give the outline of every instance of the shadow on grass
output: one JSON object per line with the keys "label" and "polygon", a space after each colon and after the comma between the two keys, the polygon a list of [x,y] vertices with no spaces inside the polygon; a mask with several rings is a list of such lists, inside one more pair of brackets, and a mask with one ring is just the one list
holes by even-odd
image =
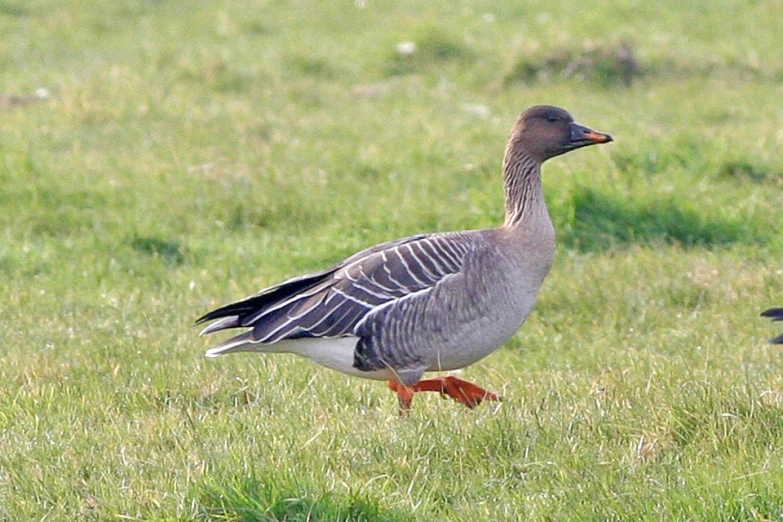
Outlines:
{"label": "shadow on grass", "polygon": [[250,478],[229,486],[213,484],[205,485],[197,492],[206,520],[214,520],[244,522],[388,522],[400,522],[414,520],[409,514],[382,508],[377,501],[363,494],[349,493],[315,492],[312,487],[291,484],[284,476],[267,479]]}
{"label": "shadow on grass", "polygon": [[783,173],[771,167],[753,162],[748,160],[734,160],[723,163],[717,171],[717,175],[721,178],[752,182],[753,183],[762,183],[771,180],[783,180]]}
{"label": "shadow on grass", "polygon": [[342,71],[334,64],[324,58],[306,55],[294,55],[288,58],[287,63],[289,68],[295,73],[305,76],[310,76],[327,80],[332,80],[340,77]]}
{"label": "shadow on grass", "polygon": [[172,72],[182,81],[209,87],[212,91],[222,93],[240,93],[247,92],[251,87],[262,79],[255,74],[240,69],[234,64],[222,58],[217,58],[201,61],[187,57],[164,53],[157,61],[156,67],[161,71]]}
{"label": "shadow on grass", "polygon": [[579,46],[570,46],[543,52],[528,54],[519,57],[504,76],[503,84],[507,86],[517,83],[527,84],[559,78],[575,78],[581,80],[594,82],[607,87],[619,84],[630,85],[634,78],[641,76],[642,72],[630,42],[618,41],[609,43],[596,44],[592,42],[586,42]]}
{"label": "shadow on grass", "polygon": [[[660,78],[710,77],[714,75],[731,73],[746,78],[767,78],[778,82],[783,72],[777,68],[763,69],[752,61],[739,58],[723,60],[711,56],[696,60],[673,57],[668,54],[654,51],[641,54],[630,40],[621,39],[613,41],[600,41],[586,40],[580,43],[570,42],[554,47],[543,47],[518,55],[504,74],[501,81],[507,87],[519,84],[531,84],[555,81],[559,79],[572,79],[589,83],[606,88],[622,85],[629,86],[637,79]],[[648,55],[643,61],[638,58],[640,54]]]}
{"label": "shadow on grass", "polygon": [[184,262],[183,246],[179,242],[166,240],[156,237],[134,237],[130,242],[130,246],[137,252],[145,255],[154,256],[159,256],[164,259],[167,263],[177,265]]}
{"label": "shadow on grass", "polygon": [[11,2],[4,2],[0,2],[0,15],[5,15],[5,16],[21,18],[29,15],[29,10],[26,8]]}
{"label": "shadow on grass", "polygon": [[736,243],[755,244],[766,244],[770,239],[759,230],[739,220],[722,220],[706,215],[672,200],[657,201],[650,199],[628,201],[617,195],[609,195],[584,187],[576,191],[571,200],[571,220],[560,235],[560,239],[566,247],[584,252],[601,251],[632,244],[664,243],[690,247],[694,246],[705,247],[725,246]]}

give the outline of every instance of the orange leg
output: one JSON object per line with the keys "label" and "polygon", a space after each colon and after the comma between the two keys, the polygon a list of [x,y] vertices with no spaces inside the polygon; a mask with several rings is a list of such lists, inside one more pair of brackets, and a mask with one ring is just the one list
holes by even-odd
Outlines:
{"label": "orange leg", "polygon": [[410,408],[414,393],[426,391],[433,391],[438,392],[442,395],[450,397],[470,408],[473,408],[485,400],[496,401],[501,400],[499,396],[472,383],[457,378],[453,376],[444,376],[427,380],[423,380],[412,386],[406,386],[396,381],[389,381],[388,385],[391,390],[397,393],[401,414],[406,413]]}

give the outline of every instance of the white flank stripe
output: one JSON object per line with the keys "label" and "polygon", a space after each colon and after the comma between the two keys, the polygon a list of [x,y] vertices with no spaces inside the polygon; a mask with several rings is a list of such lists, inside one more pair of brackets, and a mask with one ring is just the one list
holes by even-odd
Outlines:
{"label": "white flank stripe", "polygon": [[438,277],[441,277],[450,271],[441,264],[442,260],[438,258],[435,251],[429,238],[426,238],[420,243],[421,247],[420,249],[423,256],[426,256],[439,272]]}
{"label": "white flank stripe", "polygon": [[422,280],[416,277],[416,276],[411,269],[410,266],[401,253],[397,253],[402,264],[405,268],[407,272],[413,280],[417,282],[422,286],[426,287],[429,286],[429,283]]}
{"label": "white flank stripe", "polygon": [[438,242],[437,246],[439,247],[440,254],[444,257],[451,261],[455,267],[459,267],[461,264],[461,256],[458,255],[448,247],[448,241],[444,239],[444,240]]}
{"label": "white flank stripe", "polygon": [[[426,277],[427,276],[430,280],[430,284],[435,281],[436,281],[440,278],[428,270],[425,264],[422,260],[417,254],[413,247],[419,245],[413,245],[409,247],[411,255],[416,261],[416,263]],[[419,252],[423,252],[422,248],[418,248]]]}
{"label": "white flank stripe", "polygon": [[405,292],[410,292],[411,290],[409,287],[403,284],[398,280],[395,278],[393,273],[387,267],[386,271],[389,277],[390,281],[391,281],[397,285],[399,289]]}
{"label": "white flank stripe", "polygon": [[[431,291],[432,287],[426,288],[407,294],[400,298],[389,301],[375,307],[366,314],[356,325],[353,331],[357,332],[361,329],[365,322],[385,308],[392,306],[420,295]],[[440,281],[445,281],[450,275]]]}
{"label": "white flank stripe", "polygon": [[347,293],[336,287],[332,287],[332,291],[341,296],[347,301],[351,301],[360,305],[367,308],[371,308],[375,306],[374,304],[366,302],[358,298]]}

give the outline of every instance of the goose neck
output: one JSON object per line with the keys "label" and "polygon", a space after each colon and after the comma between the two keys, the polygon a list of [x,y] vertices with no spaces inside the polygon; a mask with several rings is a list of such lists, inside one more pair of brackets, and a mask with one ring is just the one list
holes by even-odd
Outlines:
{"label": "goose neck", "polygon": [[514,226],[525,220],[542,212],[546,212],[541,177],[540,163],[524,153],[515,155],[507,155],[504,164],[505,222],[505,226]]}

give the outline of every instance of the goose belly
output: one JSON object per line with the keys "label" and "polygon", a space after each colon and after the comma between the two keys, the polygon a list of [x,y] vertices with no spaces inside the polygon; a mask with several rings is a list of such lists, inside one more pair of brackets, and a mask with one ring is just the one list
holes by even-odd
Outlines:
{"label": "goose belly", "polygon": [[321,366],[350,375],[377,380],[389,380],[395,378],[392,370],[362,371],[353,366],[354,358],[354,350],[359,338],[355,336],[347,336],[337,338],[305,338],[281,341],[275,344],[278,351],[292,353],[302,356]]}
{"label": "goose belly", "polygon": [[438,346],[433,346],[434,356],[430,362],[429,371],[452,370],[464,367],[474,363],[490,354],[510,339],[522,326],[530,313],[535,303],[536,297],[535,293],[524,292],[515,299],[506,300],[501,306],[494,307],[492,311],[487,312],[453,329],[447,339]]}
{"label": "goose belly", "polygon": [[484,358],[508,341],[519,329],[526,319],[527,314],[511,316],[504,314],[500,317],[489,317],[478,320],[471,324],[471,328],[467,329],[448,343],[436,349],[436,355],[429,368],[430,371],[459,369],[472,364]]}

